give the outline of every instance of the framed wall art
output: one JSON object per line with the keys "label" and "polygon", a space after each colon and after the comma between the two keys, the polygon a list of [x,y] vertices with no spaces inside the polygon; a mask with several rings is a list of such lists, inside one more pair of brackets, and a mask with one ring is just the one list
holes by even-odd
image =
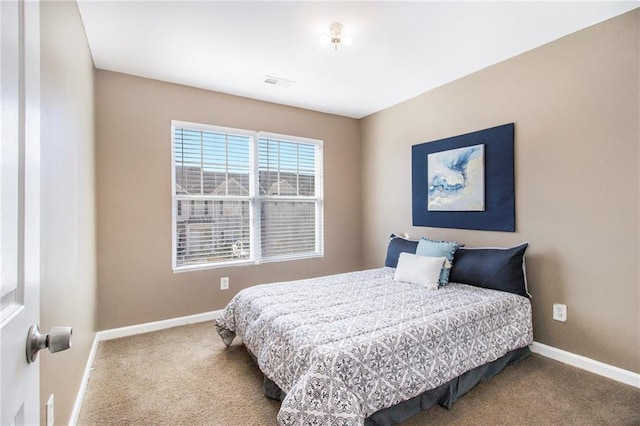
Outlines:
{"label": "framed wall art", "polygon": [[515,232],[514,155],[514,122],[505,125],[412,146],[412,206],[414,226],[423,226]]}

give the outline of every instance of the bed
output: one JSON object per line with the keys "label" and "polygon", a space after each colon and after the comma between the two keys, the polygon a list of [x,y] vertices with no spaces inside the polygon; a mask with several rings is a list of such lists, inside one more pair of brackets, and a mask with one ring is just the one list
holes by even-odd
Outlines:
{"label": "bed", "polygon": [[265,375],[267,394],[283,399],[277,420],[280,425],[316,424],[330,425],[393,424],[437,402],[450,404],[477,382],[496,373],[508,363],[521,358],[532,341],[531,305],[529,299],[520,294],[451,281],[435,291],[414,283],[397,281],[399,265],[297,281],[254,286],[237,293],[216,322],[218,332],[227,346],[238,335]]}

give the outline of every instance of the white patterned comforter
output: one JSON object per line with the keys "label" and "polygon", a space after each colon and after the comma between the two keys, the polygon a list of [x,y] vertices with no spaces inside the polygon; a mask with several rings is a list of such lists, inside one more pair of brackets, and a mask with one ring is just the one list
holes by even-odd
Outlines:
{"label": "white patterned comforter", "polygon": [[394,268],[381,268],[299,281],[255,286],[242,291],[233,298],[217,321],[217,329],[228,346],[238,334],[255,357],[262,372],[287,393],[278,415],[280,425],[362,425],[369,415],[441,385],[467,371],[494,360],[515,349],[532,343],[531,305],[527,298],[508,293],[453,283],[436,291],[425,289],[415,285],[393,281]]}

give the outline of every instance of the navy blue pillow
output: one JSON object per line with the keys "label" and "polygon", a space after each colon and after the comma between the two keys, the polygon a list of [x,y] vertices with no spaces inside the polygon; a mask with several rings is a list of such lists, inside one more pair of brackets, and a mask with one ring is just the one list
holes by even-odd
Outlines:
{"label": "navy blue pillow", "polygon": [[455,252],[453,264],[450,274],[449,282],[463,283],[485,288],[494,289],[517,294],[522,296],[529,297],[526,286],[526,278],[524,268],[524,255],[529,243],[525,243],[519,246],[507,249],[493,248],[460,248]]}
{"label": "navy blue pillow", "polygon": [[417,249],[418,241],[405,239],[394,234],[391,234],[390,239],[388,245],[386,258],[385,262],[385,266],[390,267],[396,268],[397,266],[398,260],[400,253],[405,252],[415,254]]}

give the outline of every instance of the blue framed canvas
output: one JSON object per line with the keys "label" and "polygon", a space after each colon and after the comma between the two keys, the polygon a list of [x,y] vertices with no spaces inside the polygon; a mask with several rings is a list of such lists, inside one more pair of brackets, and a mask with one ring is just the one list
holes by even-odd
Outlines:
{"label": "blue framed canvas", "polygon": [[515,232],[514,145],[514,122],[500,126],[412,146],[412,177],[413,225],[435,227]]}
{"label": "blue framed canvas", "polygon": [[427,187],[428,199],[427,206],[429,211],[484,211],[484,144],[470,146],[427,154]]}

